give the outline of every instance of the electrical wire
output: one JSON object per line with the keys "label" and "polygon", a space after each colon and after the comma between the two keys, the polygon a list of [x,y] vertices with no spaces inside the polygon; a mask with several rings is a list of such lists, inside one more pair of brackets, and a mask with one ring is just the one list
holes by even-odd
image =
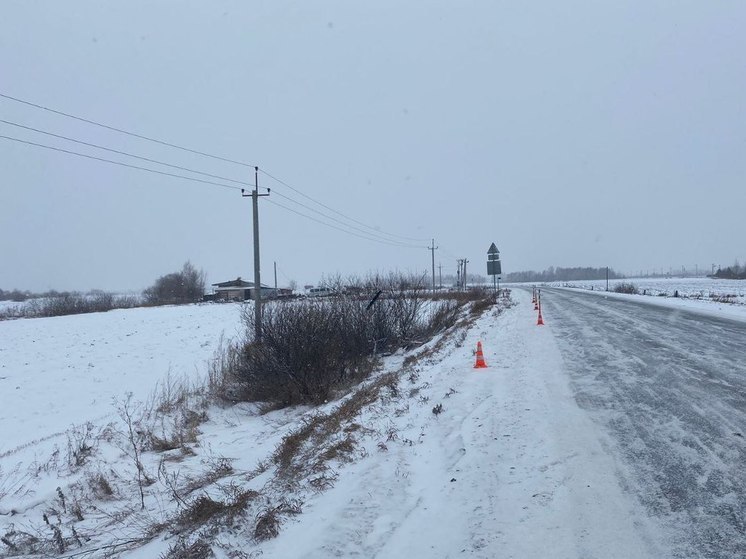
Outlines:
{"label": "electrical wire", "polygon": [[177,165],[172,164],[119,150],[61,135],[2,119],[0,119],[0,123],[2,123],[23,129],[79,144],[117,154],[122,155],[172,168],[189,172],[245,186],[255,187],[254,185],[246,182],[208,173],[193,169]]}
{"label": "electrical wire", "polygon": [[[157,170],[99,157],[74,151],[8,136],[0,135],[0,139],[3,139],[67,154],[120,166],[195,182],[217,186],[239,191],[244,190],[236,186],[223,184],[215,182]],[[326,226],[351,235],[375,242],[394,246],[412,248],[421,248],[416,246],[371,236],[366,233],[360,234],[328,223],[276,202],[267,200],[271,203],[286,210]],[[312,208],[308,208],[301,203],[286,196],[275,192],[278,195],[309,210],[316,211]],[[346,227],[353,227],[339,221],[335,220]],[[334,218],[320,214],[330,219]]]}
{"label": "electrical wire", "polygon": [[[254,165],[186,147],[122,129],[29,101],[0,92],[0,97],[9,100],[82,122],[133,137],[194,154],[246,167],[254,168]],[[347,220],[372,231],[377,235],[413,241],[426,242],[427,239],[410,237],[386,232],[366,224],[332,208],[297,189],[283,180],[264,170],[260,169],[263,174],[307,199]],[[67,138],[58,136],[63,139],[102,149],[171,167],[239,184],[247,184],[242,182],[181,167],[125,153]],[[54,135],[46,132],[32,129],[33,130],[45,134]],[[7,121],[2,121],[8,124],[16,125]]]}
{"label": "electrical wire", "polygon": [[410,237],[390,233],[383,231],[359,221],[344,214],[318,201],[292,186],[286,182],[274,176],[268,172],[260,168],[259,172],[299,194],[305,198],[312,201],[328,210],[370,230],[374,231],[379,234],[383,234],[393,237],[414,241],[427,242],[427,239]]}
{"label": "electrical wire", "polygon": [[178,174],[142,167],[78,152],[25,140],[4,135],[0,135],[0,139],[4,139],[32,146],[38,147],[63,153],[107,163],[129,168],[191,181],[240,191],[242,189],[236,186],[223,184]]}
{"label": "electrical wire", "polygon": [[460,259],[454,255],[450,252],[444,247],[443,247],[441,243],[440,249],[444,255],[456,261]]}
{"label": "electrical wire", "polygon": [[0,92],[0,97],[42,110],[79,121],[123,134],[176,149],[206,157],[243,166],[254,168],[254,165],[189,148],[125,130],[108,125],[48,107],[28,101]]}
{"label": "electrical wire", "polygon": [[361,228],[349,224],[345,222],[306,205],[280,193],[276,190],[272,190],[272,193],[300,206],[309,211],[313,212],[337,223],[343,226],[357,231],[367,236],[379,238],[383,241],[400,244],[403,246],[415,246],[408,243],[403,243],[399,241],[388,239],[382,236],[372,234]]}
{"label": "electrical wire", "polygon": [[298,215],[310,220],[345,233],[371,241],[392,246],[407,248],[414,248],[421,249],[422,247],[415,245],[410,245],[393,241],[384,240],[379,238],[371,237],[361,234],[353,232],[320,220],[277,202],[267,198],[263,201],[279,207]]}
{"label": "electrical wire", "polygon": [[[230,189],[240,191],[245,190],[236,186],[223,184],[187,176],[129,164],[61,148],[3,135],[0,135],[0,139],[3,139],[79,157],[157,174]],[[318,223],[350,235],[391,246],[411,248],[423,248],[418,246],[371,236],[366,233],[360,234],[328,223],[271,200],[266,200],[274,205]],[[296,200],[275,192],[282,197],[307,209],[312,210]],[[352,226],[339,222],[346,227]],[[332,220],[330,216],[325,216]]]}

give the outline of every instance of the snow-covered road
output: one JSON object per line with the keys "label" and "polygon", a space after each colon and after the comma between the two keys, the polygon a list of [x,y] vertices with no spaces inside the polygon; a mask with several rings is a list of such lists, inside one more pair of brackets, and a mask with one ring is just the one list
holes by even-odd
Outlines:
{"label": "snow-covered road", "polygon": [[672,536],[670,544],[674,557],[746,558],[746,373],[746,323],[575,291],[542,290],[543,307],[548,330],[554,333],[577,403],[606,435],[603,440],[606,451],[621,458],[618,466],[625,485],[651,516],[655,516]]}
{"label": "snow-covered road", "polygon": [[[604,432],[576,402],[552,327],[539,328],[527,293],[517,292],[518,305],[497,318],[489,311],[471,329],[463,347],[449,346],[434,364],[422,366],[421,381],[426,381],[418,404],[413,401],[405,414],[391,413],[386,420],[389,432],[396,432],[396,439],[385,442],[386,450],[369,448],[370,456],[344,468],[334,488],[308,502],[297,521],[286,526],[279,538],[262,548],[266,556],[292,558],[361,557],[453,558],[457,557],[504,558],[658,558],[668,556],[657,522],[650,519],[636,497],[621,486],[616,459],[603,447]],[[476,341],[482,340],[489,369],[473,369]],[[431,410],[442,403],[444,411],[436,417]]]}

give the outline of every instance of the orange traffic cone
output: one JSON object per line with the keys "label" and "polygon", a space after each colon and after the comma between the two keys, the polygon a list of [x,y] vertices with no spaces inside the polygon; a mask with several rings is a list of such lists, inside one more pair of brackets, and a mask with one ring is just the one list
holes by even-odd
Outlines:
{"label": "orange traffic cone", "polygon": [[475,362],[474,368],[488,368],[484,358],[482,345],[480,340],[477,345],[476,360],[476,364]]}
{"label": "orange traffic cone", "polygon": [[544,325],[544,321],[543,320],[541,311],[541,307],[539,305],[538,312],[538,318],[537,325]]}

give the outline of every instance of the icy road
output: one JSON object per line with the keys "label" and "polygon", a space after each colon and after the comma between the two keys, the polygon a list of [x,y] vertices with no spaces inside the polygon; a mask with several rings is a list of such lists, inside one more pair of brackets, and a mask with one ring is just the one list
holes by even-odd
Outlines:
{"label": "icy road", "polygon": [[659,520],[671,535],[670,550],[673,557],[746,558],[746,370],[746,323],[591,294],[562,290],[543,290],[544,316],[558,343],[577,403],[605,433],[603,444],[612,455],[618,456],[621,481],[644,507],[648,515]]}

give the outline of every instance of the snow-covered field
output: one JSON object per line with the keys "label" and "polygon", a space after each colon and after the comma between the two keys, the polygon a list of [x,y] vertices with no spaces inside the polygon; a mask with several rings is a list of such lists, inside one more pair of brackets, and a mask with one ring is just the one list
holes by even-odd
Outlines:
{"label": "snow-covered field", "polygon": [[[66,460],[60,456],[68,453],[71,440],[85,431],[87,422],[98,431],[116,418],[114,399],[123,401],[129,392],[135,400],[143,401],[166,377],[202,379],[207,369],[207,364],[223,339],[236,338],[242,330],[240,305],[197,305],[132,309],[61,317],[0,321],[0,515],[28,508],[45,501],[61,482],[53,465]],[[34,511],[34,519],[40,518],[43,511]]]}
{"label": "snow-covered field", "polygon": [[[735,303],[746,304],[746,281],[703,278],[631,278],[622,280],[609,280],[609,287],[611,291],[619,283],[633,283],[641,293],[654,296],[664,296],[673,297],[676,291],[682,297],[697,299],[708,300],[723,298],[733,298]],[[548,285],[582,288],[582,289],[605,290],[606,286],[606,280],[585,280],[587,281],[554,282]]]}
{"label": "snow-covered field", "polygon": [[[285,435],[319,412],[296,408],[258,415],[253,407],[211,408],[190,451],[148,452],[141,459],[150,482],[144,489],[144,510],[140,510],[135,468],[126,443],[126,429],[113,413],[111,399],[130,391],[141,400],[166,373],[200,376],[222,333],[233,336],[239,327],[238,307],[214,305],[133,310],[51,319],[18,320],[0,323],[3,404],[0,419],[3,436],[0,457],[0,533],[28,534],[55,546],[54,526],[58,526],[67,551],[120,544],[123,557],[155,558],[177,545],[189,546],[201,536],[198,531],[177,534],[179,510],[201,494],[223,499],[238,486],[256,491],[263,499],[250,514],[251,519],[288,499],[300,507],[302,515],[283,514],[280,536],[264,543],[254,540],[253,521],[227,526],[217,539],[216,557],[230,557],[223,549],[241,549],[247,556],[290,557],[360,556],[365,557],[573,557],[578,545],[592,557],[658,557],[659,531],[620,486],[613,474],[614,464],[602,449],[596,429],[575,404],[551,331],[537,329],[526,293],[518,293],[519,305],[498,316],[490,311],[465,330],[453,334],[401,375],[398,387],[342,426],[345,433],[358,433],[353,454],[332,461],[328,469],[295,482],[287,494],[286,480],[272,465],[271,456]],[[85,434],[84,421],[91,421],[90,455],[81,467],[71,463],[71,453]],[[142,538],[149,527],[167,522],[173,527],[143,546],[126,552],[130,540]],[[214,472],[223,472],[217,482],[204,481],[199,491],[176,498],[173,487],[190,485]],[[482,340],[489,369],[473,369],[476,341]],[[400,370],[405,355],[398,354],[386,360],[383,372]],[[317,411],[328,412],[337,405],[334,401]],[[103,478],[111,491],[99,489]],[[91,554],[96,558],[117,547]]]}
{"label": "snow-covered field", "polygon": [[111,415],[113,411],[112,400],[131,392],[135,398],[144,399],[166,375],[201,377],[222,336],[227,339],[236,338],[242,330],[240,305],[196,305],[133,309],[59,317],[0,321],[0,392],[2,399],[0,410],[0,456],[6,455],[18,447],[63,431],[72,425]]}
{"label": "snow-covered field", "polygon": [[[627,298],[661,306],[681,308],[710,315],[725,316],[740,320],[746,320],[746,281],[734,280],[722,280],[706,278],[631,278],[622,280],[609,280],[610,292],[606,292],[606,280],[594,280],[563,282],[554,282],[542,285],[549,287],[558,287],[588,290],[596,294],[610,297]],[[622,283],[633,283],[637,288],[640,294],[634,295],[613,293],[614,286]],[[678,291],[678,297],[674,296]]]}
{"label": "snow-covered field", "polygon": [[[379,399],[342,421],[331,441],[311,441],[305,450],[328,458],[324,464],[288,478],[273,455],[285,437],[341,405],[337,400],[318,409],[296,408],[259,414],[254,406],[210,407],[196,437],[173,450],[145,452],[140,458],[146,479],[141,506],[135,463],[127,441],[127,428],[111,402],[132,391],[135,407],[169,374],[201,379],[221,336],[234,337],[242,331],[239,305],[202,305],[114,311],[104,314],[0,322],[0,535],[15,534],[13,542],[44,541],[49,555],[60,555],[58,529],[66,554],[89,550],[91,557],[155,558],[173,549],[210,541],[216,557],[408,557],[625,558],[668,557],[669,525],[648,515],[618,475],[622,465],[608,451],[603,430],[577,405],[551,326],[538,327],[528,291],[514,290],[517,305],[499,314],[491,309],[473,323],[410,352],[387,357],[379,374],[397,373],[398,382],[384,388]],[[242,491],[255,495],[240,523],[223,515],[217,537],[184,520],[192,505],[205,498],[228,503]],[[258,518],[276,510],[281,523],[279,536],[264,542],[254,539]],[[482,340],[489,369],[473,369],[476,342]],[[159,424],[165,437],[176,418],[164,413]],[[77,465],[75,450],[90,447]],[[153,526],[160,526],[153,537],[146,537]],[[645,301],[670,300],[646,296]]]}

